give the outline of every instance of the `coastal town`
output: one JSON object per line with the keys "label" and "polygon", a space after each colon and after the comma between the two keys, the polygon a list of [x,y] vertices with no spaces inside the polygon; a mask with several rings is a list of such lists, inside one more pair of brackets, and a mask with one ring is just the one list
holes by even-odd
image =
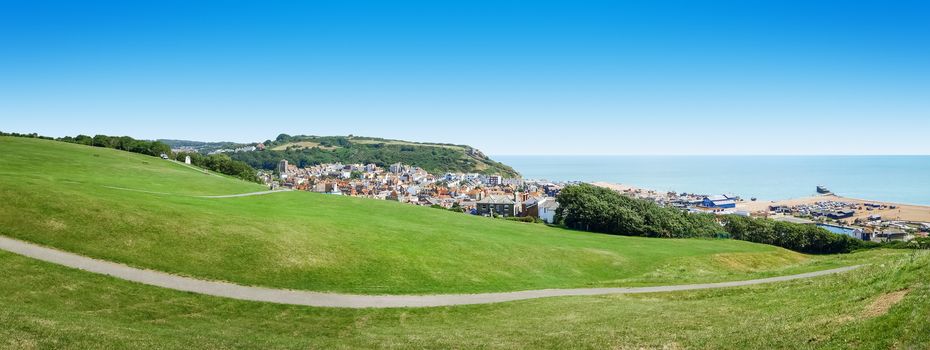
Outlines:
{"label": "coastal town", "polygon": [[[563,187],[578,182],[559,182],[513,178],[475,173],[458,173],[432,174],[418,167],[397,163],[384,167],[373,164],[351,164],[331,163],[299,167],[282,159],[274,171],[261,171],[260,178],[271,188],[283,188],[329,194],[395,201],[402,203],[446,209],[480,216],[516,218],[553,224],[558,204],[556,197]],[[870,241],[908,241],[918,237],[926,237],[930,227],[930,208],[842,198],[832,194],[822,194],[799,200],[765,202],[745,199],[731,194],[702,194],[679,192],[662,192],[606,182],[594,182],[593,185],[608,188],[629,197],[652,201],[662,206],[674,207],[692,213],[702,213],[764,217],[779,221],[820,226],[832,232]]]}
{"label": "coastal town", "polygon": [[431,174],[420,168],[398,163],[383,167],[373,164],[345,164],[337,163],[314,165],[300,168],[282,159],[274,172],[261,172],[259,176],[272,188],[279,186],[292,189],[321,193],[395,201],[403,203],[447,209],[477,215],[500,217],[523,217],[537,219],[546,223],[554,223],[555,210],[559,207],[554,198],[565,184],[503,177],[499,175],[489,175],[474,173],[447,173],[440,175]]}
{"label": "coastal town", "polygon": [[768,218],[778,221],[819,226],[831,232],[871,241],[909,241],[919,237],[927,237],[930,230],[930,207],[845,198],[823,190],[823,186],[818,186],[815,190],[818,194],[808,197],[790,200],[764,202],[751,198],[747,200],[733,194],[719,194],[713,195],[670,192],[661,192],[605,182],[597,182],[593,185],[609,188],[631,197],[654,201],[659,205],[676,207],[691,212],[712,213],[718,215],[736,215]]}

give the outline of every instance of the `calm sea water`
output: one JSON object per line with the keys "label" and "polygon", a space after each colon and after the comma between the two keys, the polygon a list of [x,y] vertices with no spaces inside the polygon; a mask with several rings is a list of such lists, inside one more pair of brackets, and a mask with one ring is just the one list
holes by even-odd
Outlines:
{"label": "calm sea water", "polygon": [[747,198],[756,197],[762,200],[773,200],[795,198],[813,195],[817,185],[822,185],[842,196],[903,203],[930,205],[930,156],[495,156],[494,159],[512,166],[527,178],[566,181],[606,181],[659,190],[709,194],[728,193]]}

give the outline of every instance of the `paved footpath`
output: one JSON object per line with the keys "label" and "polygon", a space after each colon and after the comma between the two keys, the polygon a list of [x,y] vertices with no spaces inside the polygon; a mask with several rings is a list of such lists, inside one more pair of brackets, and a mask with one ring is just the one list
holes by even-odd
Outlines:
{"label": "paved footpath", "polygon": [[128,188],[112,186],[105,186],[102,187],[113,189],[145,193],[162,195],[183,196],[199,198],[207,198],[211,199],[224,198],[231,198],[252,196],[269,194],[281,192],[287,192],[292,190],[286,188],[274,190],[270,190],[236,194],[220,195],[186,195],[163,192],[151,191]]}
{"label": "paved footpath", "polygon": [[509,292],[473,294],[407,295],[362,295],[327,293],[245,286],[224,282],[202,280],[132,267],[125,265],[91,258],[18,240],[0,236],[0,249],[40,260],[134,282],[182,291],[242,300],[322,307],[364,308],[427,307],[495,303],[528,299],[563,296],[583,296],[613,294],[626,294],[681,291],[744,286],[816,277],[849,271],[861,267],[860,265],[786,276],[750,280],[715,283],[647,287],[611,288],[547,289]]}
{"label": "paved footpath", "polygon": [[270,190],[254,192],[246,193],[235,194],[223,195],[196,196],[200,198],[227,198],[244,197],[251,196],[262,195],[280,192],[286,192],[291,190],[289,189],[280,189],[276,190]]}

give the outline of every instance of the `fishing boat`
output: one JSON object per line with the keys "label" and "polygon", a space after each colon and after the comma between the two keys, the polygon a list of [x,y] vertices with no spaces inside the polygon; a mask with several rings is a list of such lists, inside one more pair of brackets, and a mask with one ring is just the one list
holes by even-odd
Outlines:
{"label": "fishing boat", "polygon": [[822,185],[818,185],[816,188],[817,193],[824,194],[829,194],[832,192],[826,188],[826,187]]}

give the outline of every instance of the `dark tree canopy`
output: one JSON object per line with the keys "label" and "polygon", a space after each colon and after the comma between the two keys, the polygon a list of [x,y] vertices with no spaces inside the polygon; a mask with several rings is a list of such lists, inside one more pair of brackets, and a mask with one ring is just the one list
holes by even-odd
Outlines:
{"label": "dark tree canopy", "polygon": [[775,221],[762,218],[753,218],[733,215],[725,216],[725,227],[731,238],[773,245],[800,252],[817,254],[826,253],[846,253],[858,249],[873,247],[875,243],[867,242],[844,235],[832,233],[818,226]]}
{"label": "dark tree canopy", "polygon": [[778,246],[804,253],[846,253],[857,249],[873,247],[878,245],[843,235],[835,234],[816,226],[773,221],[768,219],[729,215],[719,217],[709,214],[689,214],[678,209],[662,207],[650,201],[627,197],[608,189],[585,184],[568,186],[556,197],[560,205],[556,212],[556,221],[570,228],[603,233],[636,236],[661,237],[724,237]]}
{"label": "dark tree canopy", "polygon": [[714,216],[709,214],[689,214],[673,208],[662,207],[650,201],[636,199],[621,195],[612,190],[587,184],[566,186],[557,197],[559,207],[556,212],[556,220],[570,228],[596,232],[625,235],[674,238],[687,237],[718,237],[726,232],[716,221]]}

